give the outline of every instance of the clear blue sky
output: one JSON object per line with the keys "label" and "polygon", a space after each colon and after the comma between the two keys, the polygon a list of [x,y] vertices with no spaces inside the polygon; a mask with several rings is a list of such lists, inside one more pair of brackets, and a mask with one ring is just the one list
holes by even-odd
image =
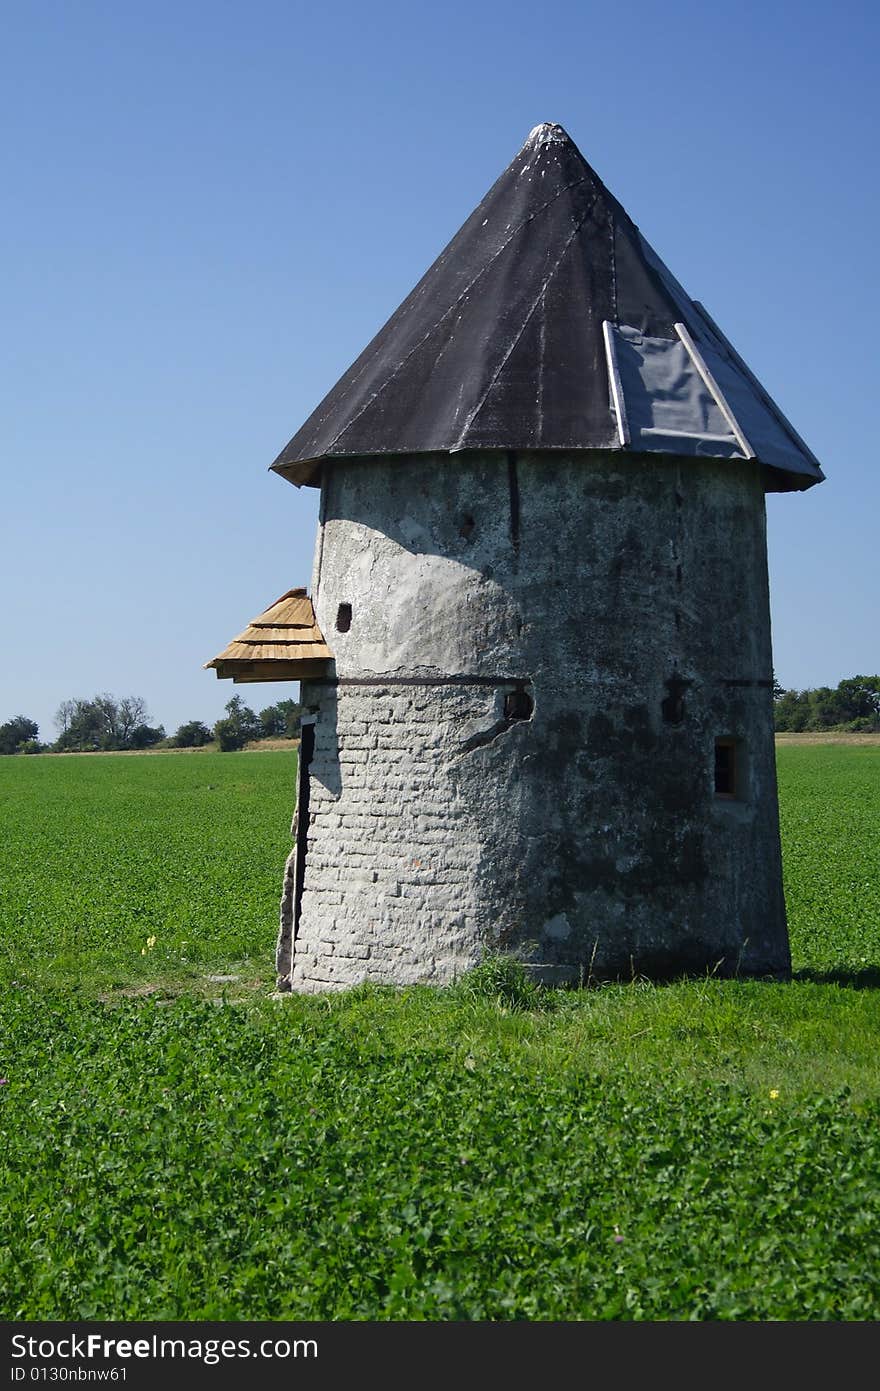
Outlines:
{"label": "clear blue sky", "polygon": [[2,5],[0,389],[2,655],[0,721],[23,712],[50,738],[61,699],[103,691],[145,696],[154,722],[213,721],[236,692],[258,707],[297,694],[295,685],[235,687],[201,668],[244,624],[288,587],[309,583],[318,499],[266,471],[274,457],[438,254],[538,122],[560,122],[692,296],[704,302],[823,463],[827,481],[804,494],[770,496],[768,521],[775,671],[786,687],[826,684],[880,667],[877,572],[880,471],[877,465],[878,180],[880,7],[875,3],[591,3],[445,3],[156,0],[22,0]]}

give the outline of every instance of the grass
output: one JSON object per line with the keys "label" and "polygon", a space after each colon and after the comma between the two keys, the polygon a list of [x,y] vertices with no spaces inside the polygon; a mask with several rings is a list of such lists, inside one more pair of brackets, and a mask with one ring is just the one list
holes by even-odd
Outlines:
{"label": "grass", "polygon": [[880,742],[872,744],[785,744],[777,752],[780,786],[780,809],[785,883],[794,969],[805,978],[862,979],[880,986]]}
{"label": "grass", "polygon": [[187,757],[172,753],[130,758],[113,754],[0,760],[3,830],[0,860],[2,931],[0,971],[43,982],[103,989],[154,981],[192,982],[210,972],[251,974],[267,982],[272,979],[272,925],[277,918],[281,867],[290,848],[289,830],[296,777],[296,754],[292,749],[259,757],[216,753]]}
{"label": "grass", "polygon": [[880,1314],[880,1069],[876,1059],[880,1014],[880,749],[836,746],[779,748],[780,795],[795,980],[788,984],[707,979],[655,987],[641,981],[578,993],[536,991],[501,962],[448,990],[363,988],[328,998],[272,999],[271,945],[294,786],[295,755],[1,760],[0,1126],[3,1160],[0,1318],[14,1319],[520,1319],[875,1320]]}

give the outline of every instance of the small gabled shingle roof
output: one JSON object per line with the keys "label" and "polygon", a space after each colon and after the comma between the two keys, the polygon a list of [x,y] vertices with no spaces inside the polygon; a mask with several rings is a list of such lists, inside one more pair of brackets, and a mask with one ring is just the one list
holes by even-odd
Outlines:
{"label": "small gabled shingle roof", "polygon": [[323,460],[479,450],[615,450],[726,458],[756,458],[766,467],[765,486],[772,492],[807,488],[824,478],[818,462],[700,304],[690,299],[560,126],[547,123],[534,128],[521,150],[423,278],[270,466],[296,485],[319,483]]}
{"label": "small gabled shingle roof", "polygon": [[295,680],[324,675],[333,657],[316,622],[313,606],[304,588],[289,590],[257,617],[217,656],[205,664],[206,669],[215,668],[218,678],[231,678],[238,683]]}

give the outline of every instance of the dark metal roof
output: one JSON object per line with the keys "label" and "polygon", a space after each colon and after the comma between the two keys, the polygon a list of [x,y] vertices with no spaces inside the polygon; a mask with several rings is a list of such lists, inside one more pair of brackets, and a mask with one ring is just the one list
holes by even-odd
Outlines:
{"label": "dark metal roof", "polygon": [[768,490],[806,489],[824,478],[818,462],[701,306],[689,298],[559,125],[545,124],[533,129],[522,149],[422,279],[270,467],[297,485],[319,482],[321,461],[335,458],[464,451],[616,449],[693,456],[756,458],[767,467]]}

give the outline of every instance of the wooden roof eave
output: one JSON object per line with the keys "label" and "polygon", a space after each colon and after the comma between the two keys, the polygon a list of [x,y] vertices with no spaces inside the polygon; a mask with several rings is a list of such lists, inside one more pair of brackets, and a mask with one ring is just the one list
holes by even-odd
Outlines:
{"label": "wooden roof eave", "polygon": [[266,682],[307,679],[328,675],[332,667],[333,656],[316,621],[313,606],[304,589],[293,589],[284,594],[255,619],[212,660],[204,664],[205,669],[214,669],[219,679],[231,679],[235,682]]}
{"label": "wooden roof eave", "polygon": [[234,683],[278,682],[321,678],[330,674],[333,662],[327,659],[314,661],[304,660],[289,661],[279,660],[216,660],[205,665],[215,669],[218,679],[232,679]]}

